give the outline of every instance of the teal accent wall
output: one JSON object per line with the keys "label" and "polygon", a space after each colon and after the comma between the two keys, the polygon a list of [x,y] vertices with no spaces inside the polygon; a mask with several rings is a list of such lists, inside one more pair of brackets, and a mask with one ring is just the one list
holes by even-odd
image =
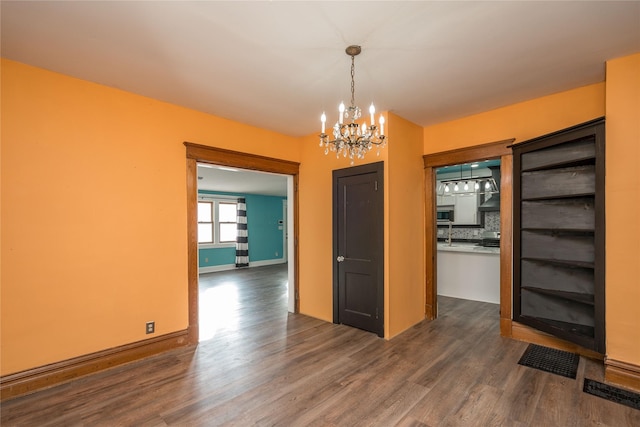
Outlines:
{"label": "teal accent wall", "polygon": [[223,247],[221,248],[207,248],[199,249],[199,267],[203,267],[223,265],[235,264],[235,248],[231,247]]}
{"label": "teal accent wall", "polygon": [[[249,240],[249,261],[252,262],[282,259],[283,253],[283,234],[285,230],[280,230],[278,221],[283,220],[283,201],[287,197],[268,196],[249,194],[241,194],[222,192],[215,192],[203,190],[198,190],[199,194],[212,196],[219,195],[242,197],[246,198],[247,220],[247,225]],[[223,247],[221,248],[205,248],[199,249],[199,267],[205,267],[235,264],[235,247]]]}

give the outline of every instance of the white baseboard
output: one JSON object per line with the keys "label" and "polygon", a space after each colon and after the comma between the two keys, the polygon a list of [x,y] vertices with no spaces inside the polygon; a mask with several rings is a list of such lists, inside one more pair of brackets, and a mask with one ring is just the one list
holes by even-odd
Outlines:
{"label": "white baseboard", "polygon": [[210,266],[203,267],[199,267],[198,272],[199,274],[217,272],[231,270],[236,269],[235,264],[228,264],[224,265]]}
{"label": "white baseboard", "polygon": [[[226,265],[211,266],[203,267],[199,267],[198,272],[199,274],[216,272],[232,270],[236,269],[235,264],[224,264]],[[251,262],[249,262],[249,268],[253,267],[257,267],[270,265],[283,264],[287,261],[283,258],[278,258],[276,259],[266,260]]]}
{"label": "white baseboard", "polygon": [[264,261],[249,262],[249,267],[255,267],[271,265],[282,264],[286,263],[286,260],[283,258],[277,258],[279,259],[263,260]]}

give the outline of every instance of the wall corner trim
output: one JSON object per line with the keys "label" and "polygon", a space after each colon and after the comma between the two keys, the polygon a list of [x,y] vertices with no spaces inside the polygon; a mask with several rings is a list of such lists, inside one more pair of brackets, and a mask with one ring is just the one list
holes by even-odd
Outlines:
{"label": "wall corner trim", "polygon": [[140,360],[166,351],[185,346],[189,343],[187,330],[179,331],[113,348],[34,368],[0,377],[0,401],[6,400],[63,384],[82,377],[124,364]]}
{"label": "wall corner trim", "polygon": [[604,360],[605,368],[605,381],[640,393],[640,366],[633,364],[612,359],[608,357]]}

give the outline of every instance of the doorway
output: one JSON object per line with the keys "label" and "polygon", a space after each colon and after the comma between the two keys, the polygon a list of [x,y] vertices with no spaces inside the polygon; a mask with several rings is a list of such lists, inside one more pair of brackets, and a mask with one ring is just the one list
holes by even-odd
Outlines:
{"label": "doorway", "polygon": [[189,317],[188,338],[189,344],[197,344],[199,339],[198,280],[198,246],[197,237],[198,233],[197,210],[197,163],[203,163],[221,166],[288,175],[287,185],[288,191],[288,213],[289,223],[288,230],[293,239],[289,239],[288,258],[288,265],[289,285],[294,296],[293,312],[298,312],[299,308],[298,289],[298,260],[297,245],[292,244],[297,241],[298,231],[298,207],[297,186],[299,171],[299,163],[260,156],[185,142],[187,162],[187,194],[188,268],[188,297]]}
{"label": "doorway", "polygon": [[[200,342],[208,340],[225,331],[235,330],[242,318],[253,311],[272,311],[276,314],[286,315],[287,311],[294,312],[294,307],[287,308],[288,294],[294,290],[288,286],[287,261],[284,255],[286,248],[286,218],[287,182],[290,176],[202,163],[198,163],[198,212],[199,322]],[[247,230],[247,242],[241,245],[243,250],[247,250],[248,261],[238,259],[238,232],[245,225]],[[240,269],[238,263],[249,263]]]}
{"label": "doorway", "polygon": [[495,159],[440,167],[436,169],[437,241],[437,295],[494,304],[500,304],[500,264],[499,254],[500,232],[500,159]]}
{"label": "doorway", "polygon": [[379,337],[384,337],[384,219],[383,162],[376,163],[333,171],[333,224],[334,260],[333,265],[334,323],[339,323],[376,333]]}
{"label": "doorway", "polygon": [[436,319],[438,314],[437,301],[437,229],[436,169],[445,166],[494,159],[500,159],[500,169],[501,179],[500,190],[501,198],[500,207],[501,211],[500,224],[500,331],[503,336],[511,336],[512,259],[512,186],[513,164],[512,154],[510,146],[515,139],[510,139],[471,147],[431,154],[423,156],[425,171],[426,204],[425,209],[426,237],[426,257],[425,264],[426,270],[425,315],[426,319]]}

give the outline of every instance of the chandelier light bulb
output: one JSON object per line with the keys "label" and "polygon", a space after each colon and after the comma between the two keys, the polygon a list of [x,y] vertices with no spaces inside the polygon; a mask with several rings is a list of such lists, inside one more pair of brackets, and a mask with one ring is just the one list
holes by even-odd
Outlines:
{"label": "chandelier light bulb", "polygon": [[450,191],[448,183],[447,183],[444,188],[445,193],[446,192],[449,192]]}
{"label": "chandelier light bulb", "polygon": [[374,103],[372,103],[369,108],[371,124],[372,126],[375,122],[374,116],[375,112],[375,108],[373,104]]}
{"label": "chandelier light bulb", "polygon": [[478,181],[476,181],[474,187],[475,190],[479,190],[480,186]]}
{"label": "chandelier light bulb", "polygon": [[454,191],[457,191],[455,192],[459,191],[459,187],[457,181],[454,186]]}
{"label": "chandelier light bulb", "polygon": [[324,134],[325,132],[326,114],[323,112],[321,116],[322,129],[321,132],[322,133]]}
{"label": "chandelier light bulb", "polygon": [[384,126],[385,120],[383,115],[381,114],[379,119],[380,127],[380,134],[383,135],[384,135]]}
{"label": "chandelier light bulb", "polygon": [[491,189],[491,185],[489,181],[486,181],[485,186],[485,190],[489,190]]}
{"label": "chandelier light bulb", "polygon": [[465,191],[468,191],[469,187],[468,182],[465,182],[464,187],[463,187]]}
{"label": "chandelier light bulb", "polygon": [[341,102],[339,106],[339,124],[343,124],[343,120],[345,108],[345,106],[343,102]]}

